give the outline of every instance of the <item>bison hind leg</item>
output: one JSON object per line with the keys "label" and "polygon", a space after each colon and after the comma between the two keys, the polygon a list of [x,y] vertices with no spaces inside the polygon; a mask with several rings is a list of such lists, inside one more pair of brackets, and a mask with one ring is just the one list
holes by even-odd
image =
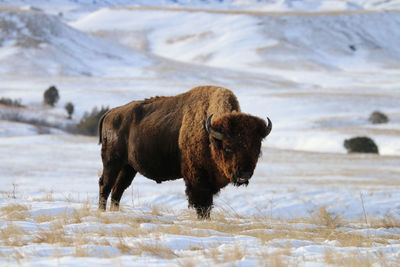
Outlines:
{"label": "bison hind leg", "polygon": [[125,165],[121,170],[118,175],[116,182],[112,189],[111,200],[111,205],[110,210],[114,211],[118,211],[119,210],[119,206],[120,200],[126,188],[128,188],[132,182],[137,172],[130,166],[129,165]]}
{"label": "bison hind leg", "polygon": [[104,176],[103,173],[99,179],[99,204],[98,208],[100,211],[104,211],[106,210],[106,206],[107,198],[106,199],[102,198],[101,193],[102,193],[102,189],[104,186]]}
{"label": "bison hind leg", "polygon": [[103,167],[103,172],[99,180],[99,210],[101,211],[105,211],[106,209],[107,200],[116,180],[116,178],[121,168],[118,164],[109,164]]}

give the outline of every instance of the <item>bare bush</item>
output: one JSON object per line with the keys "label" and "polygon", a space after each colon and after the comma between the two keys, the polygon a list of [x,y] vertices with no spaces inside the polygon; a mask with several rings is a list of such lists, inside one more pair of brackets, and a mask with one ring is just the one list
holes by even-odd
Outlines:
{"label": "bare bush", "polygon": [[379,152],[378,148],[376,144],[371,138],[367,137],[352,137],[354,138],[346,139],[343,144],[345,148],[346,148],[348,153],[372,153],[379,154]]}
{"label": "bare bush", "polygon": [[374,124],[378,124],[387,123],[389,120],[387,115],[379,111],[374,111],[370,116],[368,120]]}

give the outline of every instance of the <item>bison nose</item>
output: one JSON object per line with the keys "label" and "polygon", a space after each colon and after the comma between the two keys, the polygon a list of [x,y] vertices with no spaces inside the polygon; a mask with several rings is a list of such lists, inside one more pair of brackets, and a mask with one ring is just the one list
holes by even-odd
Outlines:
{"label": "bison nose", "polygon": [[250,179],[252,177],[253,173],[253,171],[244,171],[243,173],[242,171],[240,176],[241,178]]}

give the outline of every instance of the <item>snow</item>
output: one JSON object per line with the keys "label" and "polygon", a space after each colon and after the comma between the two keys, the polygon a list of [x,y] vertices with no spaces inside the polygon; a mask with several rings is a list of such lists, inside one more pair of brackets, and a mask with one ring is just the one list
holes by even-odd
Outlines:
{"label": "snow", "polygon": [[[117,76],[144,75],[138,67],[144,68],[150,60],[132,50],[106,40],[100,39],[77,31],[64,24],[58,17],[35,12],[0,10],[1,17],[0,21],[3,26],[0,29],[2,34],[0,41],[5,40],[0,49],[0,53],[2,61],[2,67],[0,67],[0,73],[12,73],[55,76],[56,75]],[[100,64],[108,67],[99,69],[99,64]],[[118,51],[118,53],[113,53],[113,51]]]}
{"label": "snow", "polygon": [[[227,1],[154,1],[128,0],[108,1],[64,0],[52,1],[20,0],[14,1],[2,0],[0,11],[0,97],[22,100],[23,107],[0,106],[0,265],[55,266],[121,265],[126,266],[177,266],[195,264],[202,266],[242,266],[285,265],[324,266],[335,263],[383,266],[397,265],[400,253],[400,163],[400,111],[400,75],[400,22],[398,1],[296,1],[292,0],[274,1],[231,0]],[[183,179],[157,184],[138,174],[123,196],[119,212],[97,213],[98,179],[102,166],[97,138],[69,134],[61,130],[80,119],[86,111],[102,106],[112,107],[156,95],[175,95],[201,84],[214,84],[230,88],[238,96],[242,111],[272,120],[273,130],[263,143],[262,155],[248,187],[227,186],[215,197],[211,220],[198,221],[193,210],[188,210]],[[379,148],[380,155],[347,154],[343,146],[344,139],[360,135],[373,137]],[[51,85],[56,85],[60,92],[60,102],[53,108],[42,106],[43,91]],[[388,114],[389,124],[372,125],[367,118],[376,109]],[[72,121],[67,119],[64,105],[71,101],[75,107]],[[33,121],[45,121],[49,127],[42,129]],[[8,120],[17,117],[19,122]]]}

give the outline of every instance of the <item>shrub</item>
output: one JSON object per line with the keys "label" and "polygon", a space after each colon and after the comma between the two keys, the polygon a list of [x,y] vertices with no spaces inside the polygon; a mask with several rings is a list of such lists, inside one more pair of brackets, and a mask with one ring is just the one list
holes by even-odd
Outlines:
{"label": "shrub", "polygon": [[65,108],[68,114],[68,119],[72,119],[72,115],[74,111],[74,105],[70,102],[68,102],[65,106]]}
{"label": "shrub", "polygon": [[6,105],[8,106],[23,107],[22,103],[21,105],[21,101],[20,99],[16,99],[14,100],[10,98],[6,98],[2,97],[0,100],[0,104]]}
{"label": "shrub", "polygon": [[98,127],[98,123],[100,119],[109,109],[108,107],[104,107],[102,106],[100,110],[96,107],[94,107],[90,113],[86,112],[82,118],[77,126],[77,132],[81,134],[94,136],[97,135]]}
{"label": "shrub", "polygon": [[374,124],[376,124],[387,123],[389,120],[387,116],[383,113],[379,111],[374,111],[370,116],[368,120]]}
{"label": "shrub", "polygon": [[348,153],[374,153],[378,154],[379,153],[378,148],[374,141],[371,138],[367,137],[352,137],[354,138],[346,139],[344,142],[344,147],[346,148]]}
{"label": "shrub", "polygon": [[53,107],[58,101],[60,97],[57,89],[55,86],[50,86],[44,93],[44,103]]}

